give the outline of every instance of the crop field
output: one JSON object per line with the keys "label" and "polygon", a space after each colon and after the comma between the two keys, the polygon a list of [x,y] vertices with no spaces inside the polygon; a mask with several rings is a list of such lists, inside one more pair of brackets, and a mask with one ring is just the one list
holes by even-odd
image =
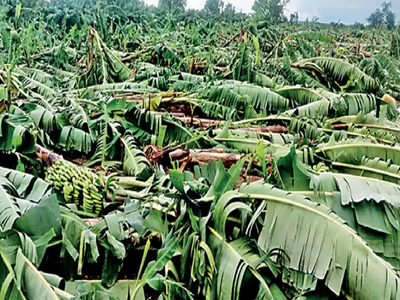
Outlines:
{"label": "crop field", "polygon": [[[204,11],[184,10],[183,0],[160,0],[160,7],[149,6],[139,0],[28,0],[20,2],[0,0],[0,300],[237,300],[400,300],[400,119],[397,103],[400,98],[400,25],[379,24],[363,25],[324,24],[315,19],[299,22],[297,13],[285,18],[281,11],[287,1],[265,0],[256,1],[253,14],[237,13],[229,3],[223,11],[220,0],[207,0]],[[279,14],[272,14],[272,4],[281,9]]]}

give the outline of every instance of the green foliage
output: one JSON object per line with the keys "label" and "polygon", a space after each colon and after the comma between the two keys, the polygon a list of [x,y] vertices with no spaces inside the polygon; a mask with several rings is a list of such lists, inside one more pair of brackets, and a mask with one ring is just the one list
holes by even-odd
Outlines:
{"label": "green foliage", "polygon": [[285,7],[289,1],[290,0],[256,0],[252,8],[256,13],[256,17],[260,20],[267,20],[270,22],[274,23],[278,23],[283,22],[287,20],[284,14],[284,11]]}
{"label": "green foliage", "polygon": [[229,19],[233,19],[236,13],[236,10],[235,5],[234,7],[232,3],[227,3],[224,8],[222,13],[225,17]]}
{"label": "green foliage", "polygon": [[184,10],[187,4],[187,1],[185,0],[159,0],[158,6],[160,9],[169,11],[174,10]]}
{"label": "green foliage", "polygon": [[380,25],[386,25],[388,29],[392,30],[395,26],[396,21],[396,17],[395,13],[391,10],[392,4],[389,0],[389,2],[384,1],[382,5],[382,9],[377,8],[376,11],[371,14],[367,19],[368,23],[373,27],[377,27]]}
{"label": "green foliage", "polygon": [[204,7],[204,11],[207,13],[216,15],[221,13],[223,8],[224,4],[222,0],[206,0]]}
{"label": "green foliage", "polygon": [[[400,99],[399,58],[400,34],[393,26],[395,17],[388,2],[370,18],[376,29],[360,25],[322,24],[316,19],[300,23],[298,14],[293,13],[288,24],[284,11],[288,1],[262,0],[254,2],[254,15],[238,14],[232,4],[208,0],[203,11],[185,10],[186,1],[159,0],[159,9],[139,1],[51,1],[2,2],[0,21],[0,220],[0,299],[144,299],[144,294],[153,299],[339,299],[399,299],[400,237],[400,124],[396,101]],[[75,280],[78,287],[74,290],[64,289],[64,281]]]}

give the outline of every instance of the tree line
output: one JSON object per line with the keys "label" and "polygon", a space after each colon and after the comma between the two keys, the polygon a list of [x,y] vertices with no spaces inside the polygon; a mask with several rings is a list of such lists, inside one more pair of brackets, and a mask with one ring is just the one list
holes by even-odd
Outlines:
{"label": "tree line", "polygon": [[[289,19],[285,14],[285,8],[290,1],[291,0],[256,0],[251,8],[255,13],[256,18],[260,20],[267,20],[276,23],[281,23],[286,22],[297,23],[299,19],[299,14],[296,12],[291,13]],[[366,20],[369,26],[374,27],[385,26],[389,29],[393,29],[396,24],[396,15],[392,10],[392,1],[384,1],[380,8],[377,8]],[[221,14],[227,17],[233,18],[237,12],[235,6],[229,2],[225,5],[224,0],[206,0],[203,10],[209,14]],[[159,0],[158,7],[163,10],[185,10],[187,4],[187,0]]]}

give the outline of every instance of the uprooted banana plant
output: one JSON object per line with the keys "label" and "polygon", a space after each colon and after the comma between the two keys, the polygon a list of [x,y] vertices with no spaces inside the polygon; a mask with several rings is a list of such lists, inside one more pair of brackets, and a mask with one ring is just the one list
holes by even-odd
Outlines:
{"label": "uprooted banana plant", "polygon": [[3,1],[0,29],[2,39],[0,57],[0,268],[0,299],[145,299],[145,295],[152,299],[362,299],[400,299],[400,228],[400,123],[396,100],[400,100],[400,30],[375,29],[308,22],[294,25],[262,22],[243,14],[221,14],[218,20],[201,12],[155,9],[140,2],[83,1],[58,1],[10,4]]}

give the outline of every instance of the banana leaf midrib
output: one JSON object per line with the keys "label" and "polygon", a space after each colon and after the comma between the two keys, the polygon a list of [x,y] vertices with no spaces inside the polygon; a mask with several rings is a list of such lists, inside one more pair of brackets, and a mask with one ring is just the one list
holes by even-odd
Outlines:
{"label": "banana leaf midrib", "polygon": [[320,148],[316,149],[315,153],[318,153],[327,151],[340,148],[355,148],[360,147],[377,148],[388,149],[398,151],[400,152],[400,148],[394,147],[389,147],[385,145],[376,144],[370,143],[356,143],[352,144],[341,144],[330,146],[323,146]]}
{"label": "banana leaf midrib", "polygon": [[[379,169],[372,168],[365,166],[348,164],[344,163],[336,162],[332,162],[332,165],[335,166],[339,167],[343,167],[360,170],[376,173],[390,177],[396,178],[396,179],[400,180],[400,175],[399,175],[381,170]],[[374,178],[368,178],[371,180]],[[349,175],[345,174],[347,175],[345,176],[351,176]],[[385,181],[385,182],[390,183],[390,182]]]}
{"label": "banana leaf midrib", "polygon": [[398,132],[400,133],[400,128],[396,128],[387,126],[384,126],[372,124],[340,124],[342,128],[343,127],[344,127],[352,125],[355,127],[362,127],[378,129],[382,129],[382,130]]}
{"label": "banana leaf midrib", "polygon": [[250,123],[266,121],[283,121],[290,122],[292,118],[288,117],[273,116],[269,116],[267,117],[257,118],[249,119],[233,122],[233,125],[237,125]]}
{"label": "banana leaf midrib", "polygon": [[298,202],[287,199],[282,198],[269,195],[257,194],[238,194],[237,197],[242,198],[249,198],[257,200],[271,201],[285,204],[297,207],[306,211],[308,211],[321,217],[330,222],[335,224],[340,227],[345,227],[352,236],[356,240],[361,244],[365,246],[371,255],[376,257],[397,280],[400,280],[392,265],[381,258],[375,254],[375,253],[358,234],[354,230],[347,226],[345,222],[341,223],[326,214]]}
{"label": "banana leaf midrib", "polygon": [[[361,134],[359,133],[346,131],[347,135],[350,136],[360,137],[367,138],[368,136],[369,135]],[[317,128],[317,130],[322,132],[329,133],[339,132],[339,130],[335,130],[322,128]],[[380,138],[374,138],[378,141],[385,144],[392,145],[393,143],[393,142],[389,140],[385,140]]]}

